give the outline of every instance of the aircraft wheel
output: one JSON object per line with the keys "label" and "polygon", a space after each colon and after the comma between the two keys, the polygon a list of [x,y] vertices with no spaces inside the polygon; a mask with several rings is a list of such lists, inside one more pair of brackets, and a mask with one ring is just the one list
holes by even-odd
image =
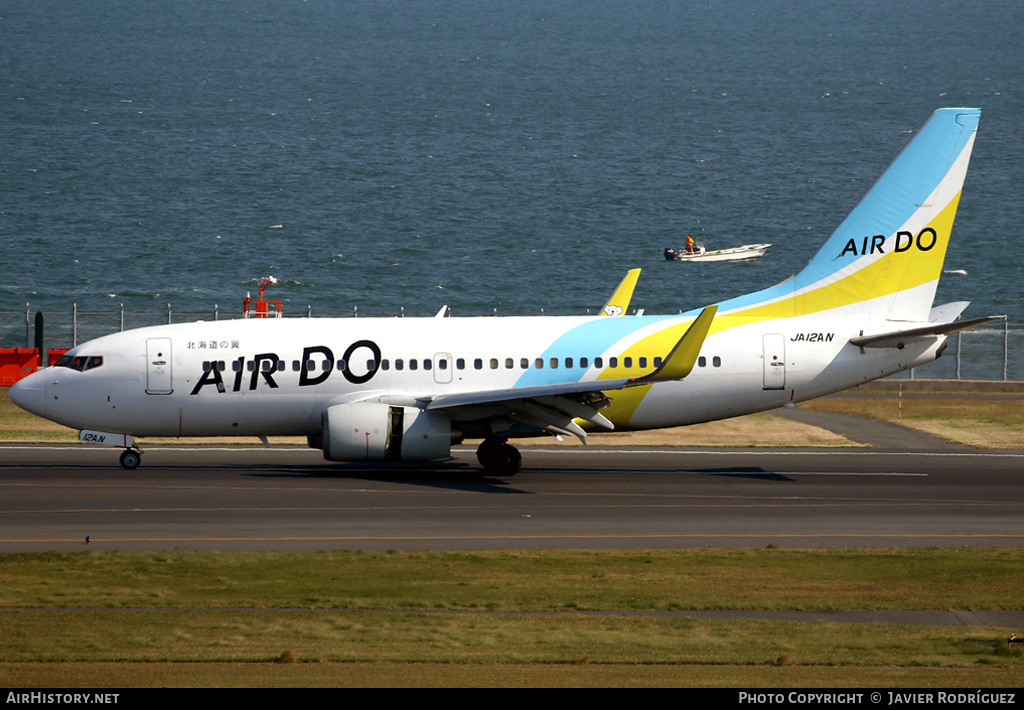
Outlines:
{"label": "aircraft wheel", "polygon": [[125,469],[132,470],[136,469],[141,464],[141,454],[138,452],[130,449],[125,451],[121,454],[120,463]]}
{"label": "aircraft wheel", "polygon": [[478,449],[477,456],[479,462],[487,472],[502,476],[512,476],[519,472],[522,458],[520,453],[516,448],[505,441],[497,440],[484,440]]}

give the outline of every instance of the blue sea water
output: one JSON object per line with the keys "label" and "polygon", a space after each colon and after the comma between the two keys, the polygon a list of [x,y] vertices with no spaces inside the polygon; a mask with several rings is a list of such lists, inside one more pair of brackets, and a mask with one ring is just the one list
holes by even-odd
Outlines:
{"label": "blue sea water", "polygon": [[[726,0],[714,2],[580,0],[318,1],[0,0],[0,232],[4,249],[0,297],[0,345],[22,345],[26,307],[65,318],[74,303],[81,311],[186,312],[238,315],[242,297],[269,274],[280,280],[267,294],[283,300],[286,313],[431,315],[447,303],[455,314],[577,314],[598,309],[628,268],[644,268],[632,305],[649,313],[673,313],[777,283],[798,271],[935,108],[955,105],[983,108],[980,131],[954,234],[938,299],[973,301],[967,315],[1008,314],[1011,323],[1024,323],[1019,215],[1024,153],[1024,4],[1016,0],[898,0],[881,4],[834,0]],[[664,262],[662,249],[679,245],[687,232],[720,247],[765,241],[775,244],[765,258],[750,263],[701,265]]]}

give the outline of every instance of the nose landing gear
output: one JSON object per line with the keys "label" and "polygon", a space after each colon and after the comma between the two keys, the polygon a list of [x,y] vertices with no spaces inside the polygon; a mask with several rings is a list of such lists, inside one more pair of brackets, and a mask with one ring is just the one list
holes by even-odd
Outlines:
{"label": "nose landing gear", "polygon": [[120,455],[120,463],[126,470],[134,470],[141,464],[141,450],[134,448],[128,448]]}
{"label": "nose landing gear", "polygon": [[111,447],[125,448],[120,457],[120,463],[125,469],[133,470],[140,465],[142,452],[135,442],[132,436],[124,433],[114,433],[91,430],[80,430],[79,435],[79,441],[85,443]]}

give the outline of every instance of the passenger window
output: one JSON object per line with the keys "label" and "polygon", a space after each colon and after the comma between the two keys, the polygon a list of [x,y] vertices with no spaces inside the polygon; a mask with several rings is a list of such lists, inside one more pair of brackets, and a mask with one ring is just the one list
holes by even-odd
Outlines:
{"label": "passenger window", "polygon": [[481,358],[478,358],[474,359],[474,368],[477,370],[481,370],[483,367],[483,362]]}
{"label": "passenger window", "polygon": [[466,369],[465,368],[465,360],[462,358],[458,358],[456,361],[456,365],[457,369],[462,370]]}
{"label": "passenger window", "polygon": [[632,366],[632,358],[630,357],[625,357],[624,360],[624,367],[627,368],[631,368]]}
{"label": "passenger window", "polygon": [[394,365],[395,365],[395,369],[400,371],[404,369],[404,360],[399,358],[397,360],[396,358]]}
{"label": "passenger window", "polygon": [[490,369],[494,370],[498,368],[499,364],[497,359],[495,358],[491,358],[490,361]]}
{"label": "passenger window", "polygon": [[438,361],[438,368],[441,370],[447,370],[448,366],[448,360],[445,358],[443,358]]}
{"label": "passenger window", "polygon": [[529,359],[527,358],[521,358],[520,363],[520,368],[524,370],[528,369],[529,367]]}
{"label": "passenger window", "polygon": [[417,370],[418,368],[418,360],[414,358],[410,360],[409,365],[409,369],[412,370]]}
{"label": "passenger window", "polygon": [[588,358],[584,357],[580,358],[580,363],[579,363],[581,368],[588,368],[589,366],[588,362],[589,364]]}
{"label": "passenger window", "polygon": [[639,360],[639,367],[644,368],[647,366],[647,358],[645,357],[640,357]]}
{"label": "passenger window", "polygon": [[536,369],[543,369],[544,365],[544,362],[542,358],[537,358],[535,361],[535,365]]}
{"label": "passenger window", "polygon": [[698,359],[698,366],[702,368],[707,366],[706,356],[700,356]]}
{"label": "passenger window", "polygon": [[721,367],[722,362],[720,357],[718,356],[714,356],[712,362],[714,367]]}
{"label": "passenger window", "polygon": [[617,368],[618,366],[618,358],[616,357],[613,357],[609,358],[609,367],[612,368]]}
{"label": "passenger window", "polygon": [[596,357],[594,361],[594,367],[597,368],[602,368],[603,366],[603,358],[601,357]]}
{"label": "passenger window", "polygon": [[431,370],[432,368],[432,362],[429,358],[425,358],[423,361],[423,369],[426,370]]}
{"label": "passenger window", "polygon": [[553,357],[551,358],[550,359],[550,365],[551,369],[557,369],[558,367],[558,359]]}
{"label": "passenger window", "polygon": [[390,369],[390,360],[388,359],[383,359],[381,363],[381,369],[386,371]]}
{"label": "passenger window", "polygon": [[514,367],[514,360],[511,358],[506,358],[505,363],[505,368],[508,369],[513,369]]}
{"label": "passenger window", "polygon": [[573,358],[569,357],[565,358],[565,367],[570,370],[573,366]]}
{"label": "passenger window", "polygon": [[660,368],[662,365],[663,359],[659,356],[655,357],[653,363],[655,368]]}

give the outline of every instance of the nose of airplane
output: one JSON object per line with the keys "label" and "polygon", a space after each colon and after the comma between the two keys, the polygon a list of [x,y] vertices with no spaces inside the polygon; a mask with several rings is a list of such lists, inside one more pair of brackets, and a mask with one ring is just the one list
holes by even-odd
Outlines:
{"label": "nose of airplane", "polygon": [[9,397],[12,402],[23,409],[42,417],[46,417],[45,380],[44,372],[36,372],[20,380],[9,388]]}

